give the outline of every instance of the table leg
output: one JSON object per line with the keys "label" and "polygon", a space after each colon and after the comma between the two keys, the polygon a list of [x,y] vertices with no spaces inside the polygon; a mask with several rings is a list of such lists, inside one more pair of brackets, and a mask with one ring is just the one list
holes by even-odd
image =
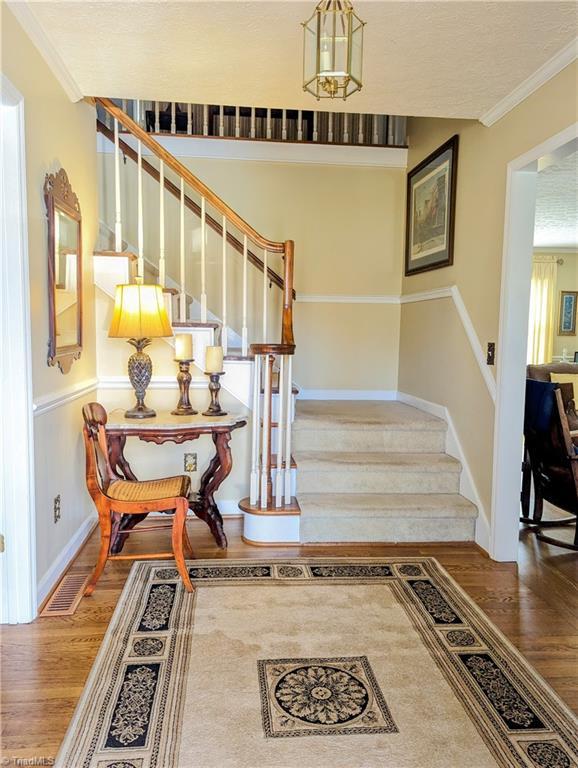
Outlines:
{"label": "table leg", "polygon": [[193,510],[198,517],[207,523],[219,547],[223,549],[227,548],[227,540],[224,530],[222,517],[214,498],[214,494],[230,473],[232,466],[232,457],[229,443],[231,439],[230,432],[213,433],[212,438],[216,448],[216,452],[201,480],[197,502],[193,504]]}

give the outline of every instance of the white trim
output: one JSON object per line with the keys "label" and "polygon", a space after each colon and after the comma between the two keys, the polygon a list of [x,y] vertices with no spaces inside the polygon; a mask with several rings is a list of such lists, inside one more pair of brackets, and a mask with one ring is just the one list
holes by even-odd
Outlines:
{"label": "white trim", "polygon": [[518,544],[521,443],[523,420],[525,373],[525,340],[527,336],[536,191],[536,178],[539,159],[578,139],[578,122],[508,163],[505,208],[498,347],[497,392],[494,427],[494,440],[492,486],[492,522],[489,554],[497,561],[517,561]]}
{"label": "white trim", "polygon": [[299,303],[333,303],[356,304],[400,304],[400,295],[327,295],[302,294],[298,294],[296,300]]}
{"label": "white trim", "polygon": [[35,399],[33,406],[34,416],[37,417],[49,412],[73,401],[97,389],[98,385],[98,378],[93,378],[86,381],[78,383],[58,392],[45,395]]}
{"label": "white trim", "polygon": [[70,73],[52,42],[49,38],[32,10],[32,3],[25,0],[5,0],[8,6],[20,24],[47,64],[69,98],[74,102],[81,100],[84,95]]}
{"label": "white trim", "polygon": [[426,301],[452,297],[452,290],[453,286],[447,286],[439,288],[407,294],[403,294],[400,298],[400,303],[402,304]]}
{"label": "white trim", "polygon": [[[407,165],[407,149],[350,145],[334,145],[262,141],[208,137],[173,136],[162,134],[154,134],[155,140],[174,156],[182,158],[202,158],[286,163],[334,165],[341,166],[363,166],[406,169]],[[112,143],[99,133],[97,139],[97,151],[107,153],[115,151]],[[128,145],[137,146],[131,134],[123,133],[122,138]],[[150,150],[143,147],[143,157],[151,154]]]}
{"label": "white trim", "polygon": [[389,401],[398,399],[396,390],[362,390],[340,389],[300,389],[296,399],[305,400],[370,400]]}
{"label": "white trim", "polygon": [[243,537],[258,544],[291,543],[300,543],[300,515],[266,514],[254,514],[245,512],[243,523]]}
{"label": "white trim", "polygon": [[98,524],[98,519],[92,514],[82,523],[68,542],[58,555],[53,561],[50,567],[39,582],[37,589],[38,596],[37,601],[37,606],[40,606],[46,599],[62,577]]}
{"label": "white trim", "polygon": [[489,551],[490,533],[490,527],[489,516],[481,501],[469,464],[467,460],[453,420],[447,407],[398,391],[398,400],[444,420],[448,426],[446,434],[446,453],[459,460],[462,467],[460,475],[460,494],[473,503],[478,508],[478,515],[475,528],[475,542],[486,551]]}
{"label": "white trim", "polygon": [[480,122],[488,128],[504,116],[543,85],[578,58],[578,38],[575,38],[550,59],[542,65],[531,75],[514,88],[510,93],[499,101],[479,118]]}
{"label": "white trim", "polygon": [[[98,378],[97,389],[125,390],[132,390],[133,388],[128,376],[106,376]],[[177,389],[178,385],[176,376],[153,376],[147,390]],[[207,381],[206,377],[193,377],[190,386],[191,389],[207,389]]]}
{"label": "white trim", "polygon": [[6,371],[1,378],[0,389],[4,406],[0,418],[0,530],[5,540],[5,550],[0,556],[0,622],[23,623],[32,621],[36,616],[36,534],[34,460],[34,431],[32,413],[32,373],[28,236],[25,117],[23,96],[5,76],[1,74],[0,157],[0,195],[3,199],[0,222],[0,249],[3,254],[0,269],[0,334],[3,340],[3,362]]}
{"label": "white trim", "polygon": [[448,298],[452,299],[465,332],[475,359],[492,400],[496,400],[496,382],[487,364],[484,352],[458,287],[454,285],[426,291],[402,295],[401,304],[406,304]]}
{"label": "white trim", "polygon": [[557,254],[561,255],[570,254],[574,254],[578,253],[578,242],[574,245],[562,246],[552,246],[550,247],[546,245],[534,246],[534,254]]}

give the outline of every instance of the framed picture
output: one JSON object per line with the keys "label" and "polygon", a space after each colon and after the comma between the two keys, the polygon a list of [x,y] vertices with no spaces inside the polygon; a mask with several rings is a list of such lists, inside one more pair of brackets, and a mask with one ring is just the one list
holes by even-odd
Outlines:
{"label": "framed picture", "polygon": [[405,276],[453,265],[454,223],[459,135],[455,135],[427,157],[408,174],[407,188]]}
{"label": "framed picture", "polygon": [[560,300],[560,307],[558,335],[562,336],[566,336],[576,335],[576,322],[577,302],[578,292],[574,291],[561,291]]}

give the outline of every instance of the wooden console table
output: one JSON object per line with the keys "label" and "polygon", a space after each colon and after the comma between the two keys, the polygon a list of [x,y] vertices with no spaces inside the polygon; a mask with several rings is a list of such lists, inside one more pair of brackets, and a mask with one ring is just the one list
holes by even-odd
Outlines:
{"label": "wooden console table", "polygon": [[[197,439],[202,435],[211,435],[215,448],[215,454],[201,478],[198,493],[192,492],[189,500],[192,511],[208,525],[219,547],[224,549],[228,546],[223,526],[223,520],[214,498],[215,493],[231,471],[233,462],[230,448],[231,432],[246,425],[246,420],[243,416],[231,415],[216,417],[207,417],[200,414],[192,416],[175,416],[168,412],[159,412],[156,417],[141,420],[125,418],[123,408],[109,412],[106,428],[110,449],[110,461],[113,471],[123,478],[132,481],[138,480],[123,453],[127,437],[137,437],[142,441],[160,444],[167,442],[182,443]],[[122,550],[129,530],[146,518],[147,513],[123,516],[123,523],[111,545],[111,552],[116,554]]]}

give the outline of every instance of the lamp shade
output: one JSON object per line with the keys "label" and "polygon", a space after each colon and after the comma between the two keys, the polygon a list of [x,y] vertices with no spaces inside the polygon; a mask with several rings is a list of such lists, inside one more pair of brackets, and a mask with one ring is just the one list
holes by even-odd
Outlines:
{"label": "lamp shade", "polygon": [[115,303],[112,321],[109,330],[109,337],[130,338],[140,339],[144,338],[167,337],[173,336],[173,331],[165,308],[161,286],[146,284],[123,284],[116,287]]}

